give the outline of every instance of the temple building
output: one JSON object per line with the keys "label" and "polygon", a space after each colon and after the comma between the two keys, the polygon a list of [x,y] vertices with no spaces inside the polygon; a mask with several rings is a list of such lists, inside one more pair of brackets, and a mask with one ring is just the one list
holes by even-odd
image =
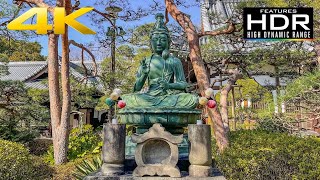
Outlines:
{"label": "temple building", "polygon": [[[7,64],[8,70],[8,74],[0,77],[0,80],[9,80],[20,81],[24,83],[27,88],[44,89],[48,89],[47,81],[48,79],[48,66],[47,61],[32,61],[34,62],[26,61],[19,62],[10,62]],[[78,107],[78,109],[71,112],[70,117],[70,124],[71,128],[79,126],[81,124],[91,124],[95,127],[101,125],[106,118],[106,111],[98,111],[93,108],[95,107]],[[70,61],[70,74],[74,79],[78,81],[83,81],[85,77],[87,80],[87,84],[94,84],[97,88],[97,93],[92,98],[100,98],[103,94],[103,88],[99,78],[97,77],[90,76],[90,74],[93,70],[93,62],[84,62],[88,72],[88,76],[86,77],[84,68],[82,66],[81,61]],[[99,74],[101,62],[97,62],[97,69]]]}

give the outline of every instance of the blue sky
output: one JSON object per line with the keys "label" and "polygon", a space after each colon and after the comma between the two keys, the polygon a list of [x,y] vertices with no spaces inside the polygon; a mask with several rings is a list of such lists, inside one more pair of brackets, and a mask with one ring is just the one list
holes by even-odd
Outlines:
{"label": "blue sky", "polygon": [[[69,39],[73,39],[77,41],[76,42],[80,43],[85,44],[95,41],[95,35],[85,35],[78,32],[72,28],[69,28]],[[138,21],[125,22],[120,20],[117,21],[117,25],[119,25],[126,29],[132,28],[146,23],[150,23],[156,21],[154,20],[154,16],[155,15],[151,14],[150,15],[143,18]],[[199,6],[193,6],[188,8],[180,7],[181,11],[190,15],[191,15],[191,18],[196,26],[200,26],[200,10]],[[48,39],[46,35],[41,35],[31,40],[34,41],[38,42],[41,44],[42,48],[41,54],[45,55],[46,57],[47,53],[47,49]],[[88,17],[84,16],[77,19],[77,20],[96,32],[96,30],[95,26],[92,22]],[[81,6],[79,7],[89,6],[93,6],[102,11],[105,11],[104,8],[99,8],[99,6],[91,5],[93,4],[88,1],[83,1],[85,2],[81,2]],[[142,3],[143,4],[146,5],[145,1],[135,1],[131,2],[133,7],[140,7]],[[111,25],[106,21],[104,24],[105,28]],[[174,21],[170,16],[170,22],[174,22]],[[155,14],[158,13],[165,13],[158,11],[160,12],[155,12]]]}

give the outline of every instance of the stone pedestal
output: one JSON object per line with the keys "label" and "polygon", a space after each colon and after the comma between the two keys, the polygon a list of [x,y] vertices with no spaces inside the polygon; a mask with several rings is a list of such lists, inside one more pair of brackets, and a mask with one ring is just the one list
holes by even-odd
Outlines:
{"label": "stone pedestal", "polygon": [[133,172],[133,176],[141,177],[146,175],[151,176],[160,176],[181,177],[180,171],[176,166],[178,159],[179,155],[178,150],[178,144],[182,142],[183,138],[183,135],[175,136],[165,130],[160,124],[156,123],[149,130],[149,131],[141,135],[132,135],[132,141],[137,144],[135,155],[135,160],[137,164],[137,168]]}
{"label": "stone pedestal", "polygon": [[125,135],[126,129],[124,124],[115,124],[105,123],[103,126],[103,139],[102,156],[103,164],[101,168],[101,173],[104,175],[119,175],[124,173],[125,148]]}
{"label": "stone pedestal", "polygon": [[[137,107],[135,108],[126,108],[120,109],[118,113],[119,119],[122,124],[132,125],[136,127],[136,134],[142,134],[148,131],[153,124],[158,123],[162,125],[167,131],[174,135],[179,134],[183,134],[186,127],[190,124],[194,124],[200,117],[202,111],[196,109],[174,108],[156,108],[158,107],[142,108]],[[189,153],[188,140],[187,135],[185,134],[183,142],[178,145],[179,153],[179,158],[187,158]],[[128,136],[126,139],[126,157],[133,157],[135,153],[136,144],[132,142],[131,137]]]}
{"label": "stone pedestal", "polygon": [[190,143],[190,148],[189,161],[191,165],[189,167],[189,175],[193,177],[207,177],[211,176],[212,153],[211,146],[211,134],[210,125],[201,125],[191,124],[189,125],[188,126],[188,135]]}

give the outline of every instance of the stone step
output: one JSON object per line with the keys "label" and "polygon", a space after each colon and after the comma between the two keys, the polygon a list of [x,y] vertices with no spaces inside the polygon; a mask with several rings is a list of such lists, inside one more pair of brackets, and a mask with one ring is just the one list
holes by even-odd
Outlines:
{"label": "stone step", "polygon": [[[101,173],[96,173],[88,176],[83,179],[86,180],[226,180],[226,178],[225,177],[221,175],[210,177],[202,177],[204,178],[198,177],[190,177],[188,176],[188,172],[184,171],[181,172],[182,177],[181,178],[163,177],[134,177],[132,176],[132,172],[127,172],[127,174],[115,176],[102,176]],[[213,169],[213,175],[214,173],[215,169],[214,171]]]}
{"label": "stone step", "polygon": [[[124,161],[125,172],[131,172],[137,167],[136,163],[134,159],[134,157],[130,156],[126,156],[125,163]],[[181,171],[186,173],[187,171],[188,173],[188,168],[190,165],[190,163],[187,157],[181,158],[180,156],[180,160],[179,158],[177,165],[180,170]],[[222,174],[216,167],[212,167],[212,174],[215,176],[223,176]]]}

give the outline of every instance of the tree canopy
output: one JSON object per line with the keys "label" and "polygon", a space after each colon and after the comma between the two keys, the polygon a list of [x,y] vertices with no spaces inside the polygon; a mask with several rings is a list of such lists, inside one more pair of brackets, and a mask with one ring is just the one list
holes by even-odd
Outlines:
{"label": "tree canopy", "polygon": [[9,61],[44,61],[45,57],[41,54],[41,46],[39,43],[35,42],[29,42],[25,40],[16,40],[8,38],[2,37],[0,37],[0,55],[6,55]]}

